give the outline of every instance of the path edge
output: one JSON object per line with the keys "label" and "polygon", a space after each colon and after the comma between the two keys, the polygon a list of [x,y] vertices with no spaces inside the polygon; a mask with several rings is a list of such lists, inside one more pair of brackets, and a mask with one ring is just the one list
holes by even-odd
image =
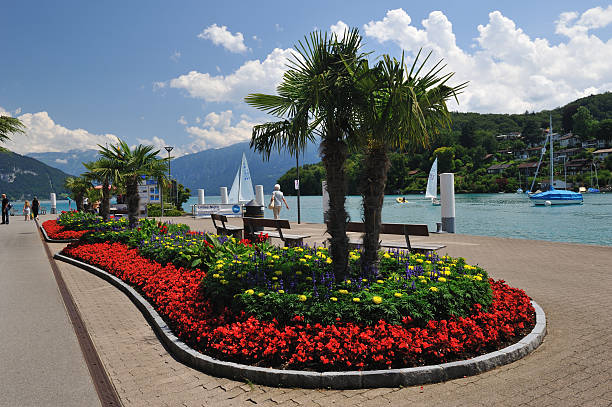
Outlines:
{"label": "path edge", "polygon": [[107,281],[125,293],[141,312],[169,353],[176,359],[192,368],[214,376],[243,381],[247,380],[254,383],[274,387],[353,389],[410,386],[441,382],[463,377],[476,375],[513,362],[527,356],[540,346],[547,332],[546,316],[543,310],[535,301],[531,301],[536,313],[536,323],[532,331],[516,343],[505,348],[470,359],[420,367],[380,370],[337,372],[316,372],[258,367],[219,360],[203,354],[191,348],[172,333],[170,328],[148,301],[141,296],[136,290],[122,280],[99,268],[76,259],[57,253],[54,258],[83,269]]}

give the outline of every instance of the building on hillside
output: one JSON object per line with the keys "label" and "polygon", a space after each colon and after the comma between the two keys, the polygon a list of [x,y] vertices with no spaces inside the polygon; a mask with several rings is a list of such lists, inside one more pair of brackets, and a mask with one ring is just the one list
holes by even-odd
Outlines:
{"label": "building on hillside", "polygon": [[559,139],[559,143],[562,148],[568,148],[574,147],[581,146],[581,144],[580,137],[570,132]]}
{"label": "building on hillside", "polygon": [[529,155],[527,149],[518,149],[520,150],[515,150],[513,153],[514,158],[517,159],[525,159],[529,158]]}
{"label": "building on hillside", "polygon": [[587,149],[589,148],[602,149],[606,147],[606,141],[601,139],[590,139],[592,140],[587,140],[582,142],[582,148]]}
{"label": "building on hillside", "polygon": [[559,161],[568,160],[584,151],[582,148],[578,147],[576,148],[570,148],[558,150],[554,150],[553,153],[553,158],[555,161]]}
{"label": "building on hillside", "polygon": [[539,157],[540,154],[543,147],[541,146],[535,146],[537,147],[533,147],[529,148],[526,150],[528,157]]}
{"label": "building on hillside", "polygon": [[494,164],[487,168],[487,173],[490,174],[500,174],[511,166],[510,164]]}
{"label": "building on hillside", "polygon": [[567,175],[575,175],[582,174],[589,171],[591,161],[587,159],[577,159],[570,161],[566,162],[565,167]]}
{"label": "building on hillside", "polygon": [[499,141],[513,140],[520,139],[521,137],[521,133],[519,132],[509,132],[511,133],[497,135],[496,138]]}
{"label": "building on hillside", "polygon": [[[565,183],[564,181],[555,179],[554,181],[553,179],[553,188],[558,189],[567,189],[572,187],[572,183]],[[540,185],[540,189],[543,191],[548,190],[550,185],[550,180],[547,179],[539,183]]]}
{"label": "building on hillside", "polygon": [[538,163],[536,162],[526,162],[519,164],[518,169],[521,175],[528,177],[530,177],[534,176],[537,168]]}
{"label": "building on hillside", "polygon": [[603,149],[597,150],[592,153],[594,159],[601,161],[605,160],[605,158],[612,154],[612,148],[607,148],[609,149]]}

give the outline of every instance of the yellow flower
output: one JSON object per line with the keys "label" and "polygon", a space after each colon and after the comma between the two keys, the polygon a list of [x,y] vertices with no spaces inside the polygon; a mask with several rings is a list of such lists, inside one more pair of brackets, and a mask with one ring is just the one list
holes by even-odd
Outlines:
{"label": "yellow flower", "polygon": [[299,261],[305,263],[307,260],[303,258],[300,258]]}
{"label": "yellow flower", "polygon": [[332,259],[331,258],[327,258],[326,261],[326,263],[331,264],[332,263]]}
{"label": "yellow flower", "polygon": [[213,278],[218,278],[221,276],[218,274],[213,274]]}
{"label": "yellow flower", "polygon": [[402,297],[404,295],[401,293],[397,292],[393,294],[395,295],[394,296],[398,298]]}
{"label": "yellow flower", "polygon": [[330,300],[334,302],[338,301],[337,300],[337,298],[335,297],[330,297]]}
{"label": "yellow flower", "polygon": [[482,277],[480,276],[475,276],[474,279],[480,281],[482,280]]}
{"label": "yellow flower", "polygon": [[442,277],[441,277],[437,280],[441,282],[445,282],[447,281],[446,278]]}
{"label": "yellow flower", "polygon": [[372,299],[372,301],[376,304],[380,304],[382,302],[382,298],[379,296],[374,296]]}
{"label": "yellow flower", "polygon": [[418,258],[415,260],[419,263],[423,263],[423,259]]}
{"label": "yellow flower", "polygon": [[284,294],[284,290],[278,290],[279,295],[280,294]]}
{"label": "yellow flower", "polygon": [[383,257],[388,259],[389,258],[391,257],[389,253],[385,252],[387,253],[384,253]]}
{"label": "yellow flower", "polygon": [[280,259],[280,256],[276,255],[273,255],[272,258],[275,259]]}
{"label": "yellow flower", "polygon": [[357,303],[358,302],[360,302],[360,298],[356,297],[355,296],[352,300]]}
{"label": "yellow flower", "polygon": [[312,257],[311,255],[304,255],[304,258],[309,259],[313,258]]}
{"label": "yellow flower", "polygon": [[382,280],[377,280],[376,282],[379,284],[383,284],[385,282]]}
{"label": "yellow flower", "polygon": [[264,293],[263,292],[259,292],[261,293],[256,294],[260,297],[264,296]]}
{"label": "yellow flower", "polygon": [[362,282],[367,282],[368,280],[364,278],[363,280],[362,278]]}
{"label": "yellow flower", "polygon": [[342,289],[338,291],[340,292],[338,293],[343,294],[348,294],[348,290]]}
{"label": "yellow flower", "polygon": [[302,275],[302,272],[300,271],[296,271],[295,274],[299,276],[300,275]]}
{"label": "yellow flower", "polygon": [[303,302],[307,300],[307,297],[304,295],[299,295],[298,297],[299,301],[302,301]]}
{"label": "yellow flower", "polygon": [[288,247],[284,246],[283,248],[282,246],[282,250],[288,250]]}
{"label": "yellow flower", "polygon": [[274,272],[276,273],[275,274],[278,276],[282,275],[282,271],[278,270]]}
{"label": "yellow flower", "polygon": [[244,292],[248,295],[252,295],[254,294],[254,290],[253,289],[249,289]]}
{"label": "yellow flower", "polygon": [[278,280],[278,277],[272,277],[273,282],[274,281]]}
{"label": "yellow flower", "polygon": [[430,287],[430,290],[434,292],[437,292],[438,290],[438,288],[434,286]]}
{"label": "yellow flower", "polygon": [[351,280],[346,280],[346,282],[345,280],[346,284],[351,284]]}

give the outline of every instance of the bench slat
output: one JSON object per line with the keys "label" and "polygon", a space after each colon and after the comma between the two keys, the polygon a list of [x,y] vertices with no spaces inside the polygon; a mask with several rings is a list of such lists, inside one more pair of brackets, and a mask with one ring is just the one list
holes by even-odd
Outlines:
{"label": "bench slat", "polygon": [[278,219],[255,218],[249,217],[243,217],[243,221],[246,225],[247,223],[253,226],[258,226],[274,228],[290,229],[290,225],[288,220]]}
{"label": "bench slat", "polygon": [[[381,226],[380,233],[383,234],[404,235],[406,234],[414,236],[429,236],[428,228],[426,224],[410,224],[388,223],[382,223]],[[364,233],[365,229],[364,224],[360,222],[347,222],[347,232],[357,232]]]}

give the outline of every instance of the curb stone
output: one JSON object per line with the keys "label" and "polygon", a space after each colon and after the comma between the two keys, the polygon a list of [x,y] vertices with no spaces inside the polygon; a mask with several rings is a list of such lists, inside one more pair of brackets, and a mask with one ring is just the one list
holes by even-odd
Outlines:
{"label": "curb stone", "polygon": [[[46,242],[53,243],[68,243],[77,241],[79,239],[53,239],[49,237],[46,231],[42,225],[40,223],[39,227],[41,230],[44,238]],[[38,221],[36,221],[36,222],[38,226]]]}
{"label": "curb stone", "polygon": [[124,292],[142,313],[162,343],[174,358],[195,369],[214,376],[243,381],[248,380],[254,383],[274,387],[353,389],[388,387],[411,386],[440,382],[479,374],[522,358],[532,352],[541,344],[546,333],[546,319],[544,311],[535,301],[531,301],[536,313],[536,324],[533,330],[518,342],[500,350],[466,360],[419,367],[382,370],[335,372],[315,372],[257,367],[219,360],[196,351],[177,338],[155,309],[133,288],[118,278],[103,270],[83,262],[58,253],[55,258],[85,270],[105,280]]}

